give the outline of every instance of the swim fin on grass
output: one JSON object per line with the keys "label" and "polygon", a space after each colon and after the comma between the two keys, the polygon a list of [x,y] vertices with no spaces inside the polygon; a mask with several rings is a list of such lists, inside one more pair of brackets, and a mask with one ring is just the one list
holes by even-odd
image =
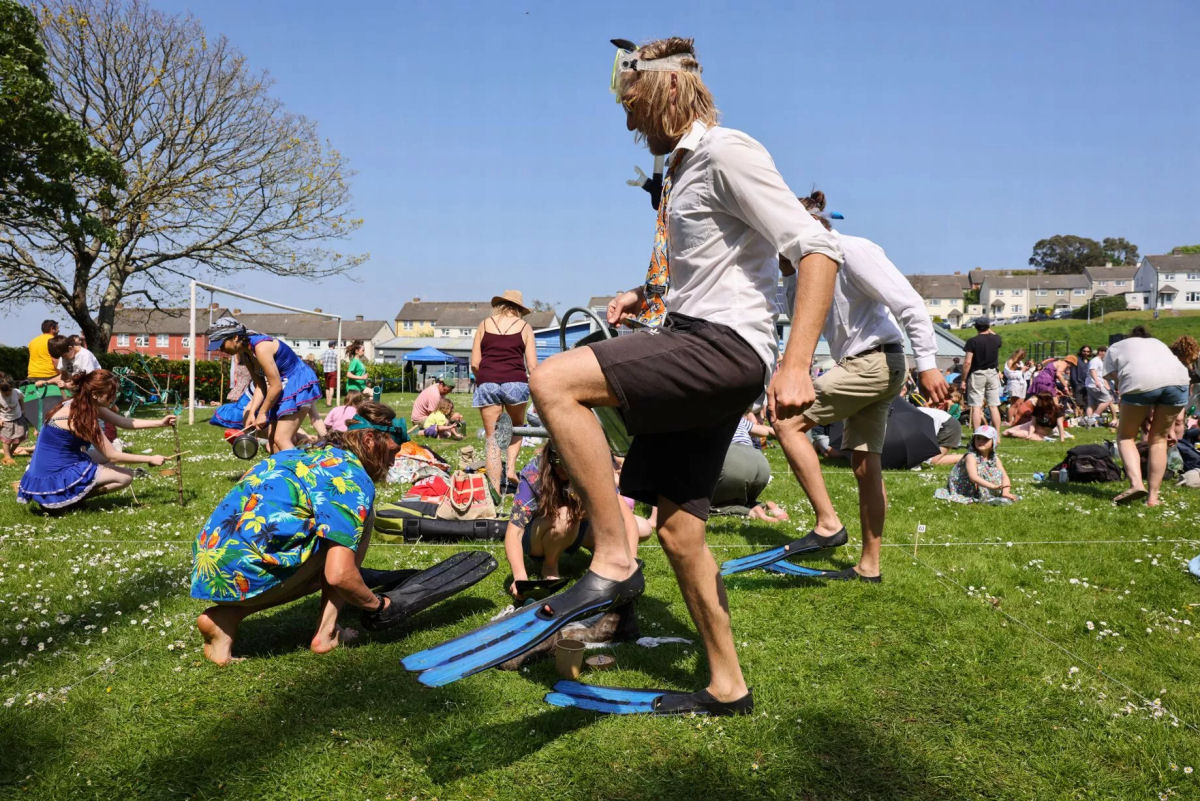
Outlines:
{"label": "swim fin on grass", "polygon": [[726,576],[753,569],[764,568],[772,564],[796,555],[844,545],[848,538],[844,527],[833,535],[823,536],[812,531],[803,538],[779,547],[724,562],[721,567],[721,575]]}
{"label": "swim fin on grass", "polygon": [[427,687],[442,686],[500,664],[529,650],[573,620],[626,604],[642,594],[644,586],[641,562],[630,577],[622,581],[607,579],[589,571],[569,588],[539,603],[527,606],[506,617],[442,644],[403,658],[402,663],[407,670],[420,673],[418,680]]}
{"label": "swim fin on grass", "polygon": [[[497,561],[490,553],[483,551],[469,551],[458,553],[425,570],[417,571],[397,582],[394,587],[382,593],[391,602],[382,612],[364,613],[362,620],[365,628],[371,631],[377,631],[389,628],[402,622],[417,613],[476,584],[496,569]],[[385,571],[398,574],[405,571]]]}
{"label": "swim fin on grass", "polygon": [[785,560],[781,560],[764,566],[765,570],[776,573],[786,575],[804,577],[822,577],[828,571],[794,564]]}
{"label": "swim fin on grass", "polygon": [[733,702],[719,702],[705,690],[691,693],[659,689],[636,689],[582,684],[574,681],[560,680],[544,698],[546,702],[559,707],[573,707],[608,714],[632,714],[675,715],[693,714],[726,716],[748,714],[753,711],[753,697],[751,692]]}

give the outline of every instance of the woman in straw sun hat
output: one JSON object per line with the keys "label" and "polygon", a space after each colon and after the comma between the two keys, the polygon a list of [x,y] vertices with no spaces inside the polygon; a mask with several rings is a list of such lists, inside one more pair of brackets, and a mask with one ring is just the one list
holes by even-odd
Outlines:
{"label": "woman in straw sun hat", "polygon": [[530,313],[519,290],[506,290],[491,299],[492,314],[479,324],[475,333],[470,365],[476,376],[473,406],[479,409],[483,421],[487,445],[486,461],[488,478],[499,492],[515,491],[518,479],[516,461],[521,444],[520,436],[513,436],[507,452],[506,474],[501,482],[501,455],[495,441],[496,426],[502,411],[507,412],[514,426],[524,424],[529,398],[528,376],[537,363],[536,347],[532,329],[523,318]]}

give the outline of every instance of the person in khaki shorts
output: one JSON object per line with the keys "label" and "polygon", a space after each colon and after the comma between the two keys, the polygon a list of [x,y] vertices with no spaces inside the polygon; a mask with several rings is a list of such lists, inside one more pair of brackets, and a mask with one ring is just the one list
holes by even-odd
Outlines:
{"label": "person in khaki shorts", "polygon": [[[822,332],[838,364],[814,382],[816,401],[797,416],[776,419],[775,430],[788,461],[817,514],[814,529],[799,542],[821,547],[844,545],[848,537],[823,481],[819,459],[805,433],[813,427],[845,419],[842,450],[851,452],[852,467],[858,484],[862,550],[858,564],[839,570],[823,571],[822,578],[881,582],[880,555],[887,501],[880,463],[890,404],[904,385],[907,368],[900,322],[913,344],[922,392],[931,403],[941,402],[949,392],[944,377],[936,365],[936,344],[932,323],[918,294],[876,243],[834,231],[843,250],[845,261],[836,278],[833,301]],[[823,193],[817,191],[801,201],[814,217],[832,231],[828,221],[821,213],[826,205]],[[794,294],[792,280],[785,277],[785,290]]]}

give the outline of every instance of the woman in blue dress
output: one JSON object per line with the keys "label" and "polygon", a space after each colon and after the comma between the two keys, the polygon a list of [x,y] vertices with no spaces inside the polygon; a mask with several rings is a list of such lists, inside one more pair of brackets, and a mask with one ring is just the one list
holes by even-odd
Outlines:
{"label": "woman in blue dress", "polygon": [[197,618],[206,658],[220,665],[230,662],[237,628],[246,615],[292,601],[319,590],[323,593],[318,625],[309,647],[322,654],[357,635],[336,625],[339,611],[346,604],[375,613],[385,610],[391,601],[372,592],[363,582],[359,569],[369,543],[376,481],[384,480],[405,438],[403,420],[396,425],[394,411],[381,403],[365,402],[343,432],[329,432],[327,440],[307,448],[283,451],[260,461],[232,488],[210,516],[193,543],[191,597],[214,603]]}
{"label": "woman in blue dress", "polygon": [[321,395],[321,388],[315,373],[287,344],[272,337],[248,330],[235,319],[227,317],[217,321],[207,333],[209,351],[220,351],[240,359],[250,370],[254,389],[252,396],[245,408],[243,420],[244,426],[265,432],[273,453],[296,448],[296,435],[310,408]]}
{"label": "woman in blue dress", "polygon": [[[112,372],[101,369],[76,376],[67,384],[75,395],[52,410],[39,436],[29,465],[18,484],[17,496],[19,501],[47,509],[61,509],[78,503],[86,497],[122,489],[131,483],[133,474],[115,463],[163,465],[165,456],[128,453],[116,450],[103,431],[103,424],[107,423],[123,429],[135,429],[170,426],[176,423],[175,415],[169,414],[159,420],[129,419],[108,408],[117,397],[118,383]],[[93,448],[95,456],[89,455],[89,447]]]}

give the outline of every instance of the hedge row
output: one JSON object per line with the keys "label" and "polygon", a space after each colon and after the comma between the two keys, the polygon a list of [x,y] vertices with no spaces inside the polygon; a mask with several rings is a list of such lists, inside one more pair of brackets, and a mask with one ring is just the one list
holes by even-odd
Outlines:
{"label": "hedge row", "polygon": [[[97,357],[104,368],[128,367],[130,371],[129,377],[147,392],[153,391],[153,383],[146,376],[147,365],[161,390],[178,390],[181,396],[187,393],[188,362],[184,360],[166,360],[159,357],[146,357],[144,363],[135,353],[104,353]],[[196,366],[196,399],[208,402],[222,399],[222,387],[228,391],[228,361],[197,361]],[[382,385],[387,391],[414,391],[415,381],[412,371],[399,364],[372,364],[367,367],[372,383]],[[28,347],[0,346],[0,370],[18,381],[26,376],[28,364]]]}

